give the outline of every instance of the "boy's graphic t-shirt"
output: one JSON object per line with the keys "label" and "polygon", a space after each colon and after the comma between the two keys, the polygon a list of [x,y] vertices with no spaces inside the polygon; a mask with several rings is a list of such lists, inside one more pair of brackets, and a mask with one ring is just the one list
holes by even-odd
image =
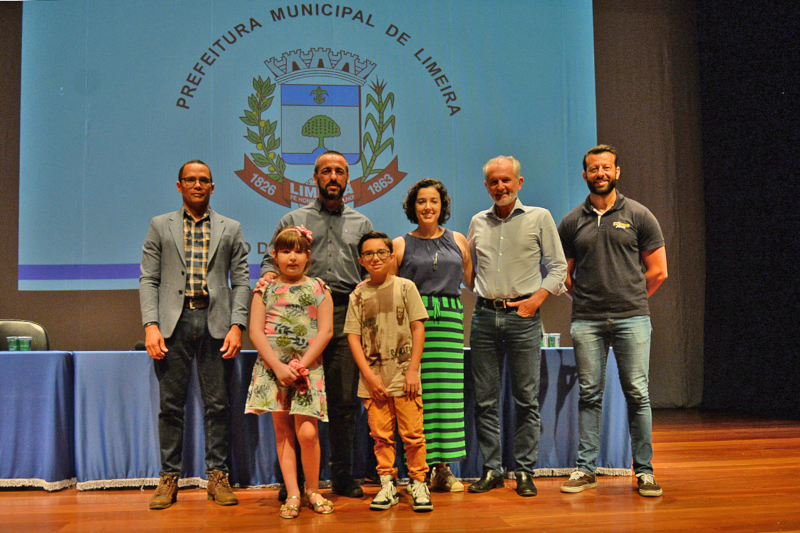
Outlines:
{"label": "boy's graphic t-shirt", "polygon": [[[345,334],[361,335],[361,343],[367,362],[375,374],[382,379],[389,396],[405,396],[403,388],[406,371],[410,362],[412,350],[412,339],[410,325],[412,321],[428,319],[428,314],[417,289],[414,283],[404,278],[393,276],[378,288],[365,283],[351,294],[344,330]],[[360,398],[370,398],[369,390],[365,380],[361,375],[358,392]]]}

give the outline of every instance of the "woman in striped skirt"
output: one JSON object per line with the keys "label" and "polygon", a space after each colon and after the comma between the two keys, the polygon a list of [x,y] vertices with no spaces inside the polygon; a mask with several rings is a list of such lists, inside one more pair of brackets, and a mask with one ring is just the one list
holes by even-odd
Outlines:
{"label": "woman in striped skirt", "polygon": [[460,299],[463,274],[472,270],[471,257],[466,239],[462,234],[441,228],[450,215],[450,199],[443,184],[437,180],[428,178],[417,182],[409,190],[403,205],[407,217],[418,228],[393,240],[398,275],[413,281],[421,294],[430,318],[425,324],[425,342],[421,365],[422,394],[424,414],[424,429],[427,445],[427,462],[436,469],[431,481],[432,490],[459,492],[464,490],[463,484],[454,477],[447,464],[465,459],[464,407],[463,390],[463,311]]}

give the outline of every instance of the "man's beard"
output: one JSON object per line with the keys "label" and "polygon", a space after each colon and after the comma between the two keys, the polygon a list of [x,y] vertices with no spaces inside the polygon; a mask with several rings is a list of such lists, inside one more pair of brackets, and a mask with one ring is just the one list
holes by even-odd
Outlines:
{"label": "man's beard", "polygon": [[331,201],[335,201],[341,199],[344,193],[344,189],[340,187],[335,191],[330,191],[326,188],[324,188],[318,185],[319,192],[320,196],[325,199]]}
{"label": "man's beard", "polygon": [[505,206],[514,204],[517,198],[517,193],[515,192],[511,193],[509,192],[506,197],[505,199],[502,199],[495,202],[496,205],[501,206]]}
{"label": "man's beard", "polygon": [[598,189],[595,185],[593,181],[587,181],[587,185],[591,193],[595,194],[599,196],[605,196],[609,194],[614,191],[616,186],[617,179],[618,178],[609,179],[607,184],[603,190]]}

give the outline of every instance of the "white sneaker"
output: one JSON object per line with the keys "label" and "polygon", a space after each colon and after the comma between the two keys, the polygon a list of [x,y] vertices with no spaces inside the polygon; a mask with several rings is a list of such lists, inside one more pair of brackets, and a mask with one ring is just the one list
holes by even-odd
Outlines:
{"label": "white sneaker", "polygon": [[372,501],[370,505],[370,510],[387,510],[399,503],[399,496],[392,476],[380,476],[381,489]]}
{"label": "white sneaker", "polygon": [[638,491],[640,495],[650,497],[656,497],[661,496],[663,492],[661,487],[655,480],[653,474],[643,473],[636,474],[638,485]]}
{"label": "white sneaker", "polygon": [[433,510],[433,506],[430,498],[430,494],[427,485],[423,482],[412,479],[409,486],[412,498],[412,509],[416,512],[429,512]]}
{"label": "white sneaker", "polygon": [[453,474],[447,466],[442,467],[436,467],[434,476],[431,480],[431,488],[433,491],[448,492],[464,492],[464,486]]}
{"label": "white sneaker", "polygon": [[596,476],[594,476],[579,470],[575,470],[570,476],[569,480],[562,485],[560,491],[566,493],[578,493],[588,489],[595,488],[597,485],[597,481]]}

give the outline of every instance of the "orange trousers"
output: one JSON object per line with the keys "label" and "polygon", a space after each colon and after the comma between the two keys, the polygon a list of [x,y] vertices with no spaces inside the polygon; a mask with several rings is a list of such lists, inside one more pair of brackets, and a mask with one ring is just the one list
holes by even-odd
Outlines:
{"label": "orange trousers", "polygon": [[426,459],[426,442],[423,430],[423,408],[421,396],[411,400],[404,396],[399,397],[389,397],[383,400],[363,399],[363,403],[367,411],[369,424],[375,444],[374,449],[377,461],[377,471],[379,475],[397,477],[397,469],[395,465],[396,456],[395,425],[405,445],[408,472],[410,478],[423,482],[429,469]]}

